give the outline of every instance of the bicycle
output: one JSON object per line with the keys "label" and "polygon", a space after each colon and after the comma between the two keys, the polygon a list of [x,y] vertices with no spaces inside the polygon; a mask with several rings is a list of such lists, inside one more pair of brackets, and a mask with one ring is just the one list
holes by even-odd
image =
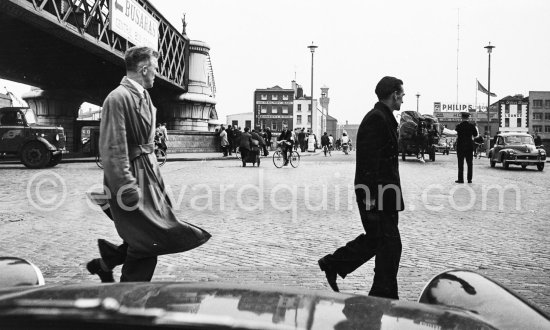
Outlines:
{"label": "bicycle", "polygon": [[[274,165],[278,168],[282,168],[285,164],[284,165],[284,160],[282,148],[279,145],[273,155],[273,161]],[[298,167],[300,162],[300,156],[298,152],[293,150],[291,150],[288,154],[287,158],[290,165],[294,168]],[[286,144],[290,144],[286,141],[279,141],[278,144],[281,142],[285,142]]]}
{"label": "bicycle", "polygon": [[323,145],[323,151],[326,158],[327,155],[327,151],[330,157],[331,155],[331,148],[332,150],[331,146],[329,146],[325,145],[324,147]]}

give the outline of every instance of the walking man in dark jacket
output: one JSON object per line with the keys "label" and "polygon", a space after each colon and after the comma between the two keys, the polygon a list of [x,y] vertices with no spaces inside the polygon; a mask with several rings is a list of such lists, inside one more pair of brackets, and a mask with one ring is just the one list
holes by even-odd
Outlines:
{"label": "walking man in dark jacket", "polygon": [[467,177],[468,183],[472,183],[473,173],[473,168],[472,164],[473,160],[473,151],[474,145],[473,138],[478,135],[478,133],[475,126],[469,122],[469,112],[463,112],[461,116],[462,118],[462,122],[456,126],[457,138],[457,144],[456,146],[458,162],[458,180],[454,181],[457,183],[464,183],[464,179],[463,175],[464,169],[464,160],[466,160],[467,166]]}
{"label": "walking man in dark jacket", "polygon": [[398,156],[397,123],[392,110],[400,110],[404,95],[403,82],[395,77],[383,77],[376,87],[375,92],[379,100],[372,110],[368,112],[361,123],[357,134],[356,149],[357,155],[355,181],[355,192],[360,215],[365,232],[333,253],[325,256],[318,261],[320,268],[324,271],[329,284],[334,291],[339,291],[336,280],[338,275],[343,278],[375,256],[374,280],[369,295],[394,299],[398,299],[397,277],[402,247],[398,226],[398,212],[404,210],[398,166]]}

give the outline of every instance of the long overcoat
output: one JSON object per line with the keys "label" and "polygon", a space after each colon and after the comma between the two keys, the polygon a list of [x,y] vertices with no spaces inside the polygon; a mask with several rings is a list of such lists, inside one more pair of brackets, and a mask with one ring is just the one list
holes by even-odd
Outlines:
{"label": "long overcoat", "polygon": [[141,94],[125,76],[120,85],[107,96],[103,105],[99,144],[101,157],[104,165],[104,183],[116,229],[121,238],[128,243],[128,255],[136,257],[147,257],[186,251],[202,245],[211,237],[209,233],[198,227],[178,219],[174,214],[172,203],[166,193],[165,187],[154,152],[154,144],[156,109],[152,104],[148,93]]}

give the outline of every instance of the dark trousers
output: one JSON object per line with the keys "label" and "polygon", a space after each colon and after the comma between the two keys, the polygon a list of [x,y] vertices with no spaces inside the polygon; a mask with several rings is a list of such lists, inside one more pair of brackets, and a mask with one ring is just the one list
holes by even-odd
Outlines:
{"label": "dark trousers", "polygon": [[128,244],[124,241],[122,245],[117,246],[105,240],[100,240],[99,246],[100,254],[105,264],[108,268],[113,269],[117,266],[122,265],[121,277],[120,281],[123,282],[149,281],[152,279],[157,262],[157,257],[139,258],[132,257],[127,255]]}
{"label": "dark trousers", "polygon": [[458,180],[460,181],[464,181],[464,174],[463,176],[464,168],[464,160],[466,160],[467,166],[467,179],[468,181],[472,181],[473,175],[473,151],[469,150],[471,151],[457,151],[458,165]]}
{"label": "dark trousers", "polygon": [[394,211],[366,211],[365,205],[362,201],[358,203],[361,219],[365,232],[344,246],[337,249],[333,254],[325,256],[324,259],[330,267],[336,271],[342,278],[351,273],[373,257],[375,258],[374,280],[369,295],[394,299],[398,299],[398,291],[397,276],[402,249],[401,241],[398,226],[398,212]]}
{"label": "dark trousers", "polygon": [[222,151],[223,155],[223,156],[227,156],[228,154],[228,150],[229,146],[221,146]]}

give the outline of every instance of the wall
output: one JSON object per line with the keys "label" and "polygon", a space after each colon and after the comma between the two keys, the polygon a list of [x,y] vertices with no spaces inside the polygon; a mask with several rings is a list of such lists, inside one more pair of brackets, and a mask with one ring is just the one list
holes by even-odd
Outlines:
{"label": "wall", "polygon": [[168,141],[167,139],[168,154],[173,153],[195,153],[218,152],[221,150],[220,145],[220,137],[214,132],[194,132],[172,131],[168,131]]}

